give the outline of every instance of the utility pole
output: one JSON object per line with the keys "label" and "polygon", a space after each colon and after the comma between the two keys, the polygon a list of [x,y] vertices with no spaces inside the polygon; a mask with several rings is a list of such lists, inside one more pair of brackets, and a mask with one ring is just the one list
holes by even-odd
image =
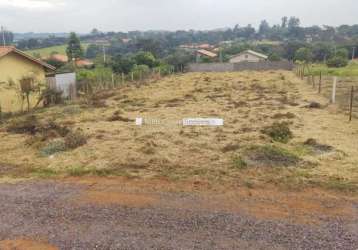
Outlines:
{"label": "utility pole", "polygon": [[106,62],[106,51],[104,43],[103,45],[103,58],[105,64]]}
{"label": "utility pole", "polygon": [[352,56],[352,62],[355,58],[355,53],[356,47],[353,47]]}
{"label": "utility pole", "polygon": [[5,29],[2,25],[1,27],[2,37],[3,43],[4,48],[6,46],[5,33]]}

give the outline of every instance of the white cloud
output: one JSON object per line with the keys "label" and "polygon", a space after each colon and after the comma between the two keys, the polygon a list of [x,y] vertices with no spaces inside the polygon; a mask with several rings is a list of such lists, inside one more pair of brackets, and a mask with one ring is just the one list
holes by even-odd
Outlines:
{"label": "white cloud", "polygon": [[5,0],[0,0],[0,10],[1,24],[16,32],[66,32],[70,31],[87,32],[95,27],[104,31],[118,31],[160,29],[174,30],[179,29],[209,29],[225,27],[232,27],[236,24],[243,26],[249,24],[258,25],[262,19],[266,19],[272,25],[280,22],[282,16],[296,16],[301,18],[302,25],[306,26],[315,24],[320,25],[325,24],[329,25],[352,24],[357,23],[358,0],[352,0],[240,0],[129,0]]}
{"label": "white cloud", "polygon": [[48,9],[64,5],[64,2],[61,0],[0,0],[0,6],[10,7],[28,9]]}

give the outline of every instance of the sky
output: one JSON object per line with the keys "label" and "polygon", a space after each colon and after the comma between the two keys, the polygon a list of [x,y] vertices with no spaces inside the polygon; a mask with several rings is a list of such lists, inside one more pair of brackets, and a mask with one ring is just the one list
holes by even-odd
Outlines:
{"label": "sky", "polygon": [[357,12],[358,8],[358,0],[178,0],[65,0],[0,0],[0,24],[13,32],[68,32],[73,31],[81,33],[88,33],[94,28],[104,31],[156,30],[187,30],[191,29],[202,30],[231,27],[237,24],[244,26],[251,24],[257,27],[261,20],[265,19],[271,24],[280,23],[281,16],[295,16],[300,18],[302,26],[321,25],[337,26],[343,24],[358,24]]}

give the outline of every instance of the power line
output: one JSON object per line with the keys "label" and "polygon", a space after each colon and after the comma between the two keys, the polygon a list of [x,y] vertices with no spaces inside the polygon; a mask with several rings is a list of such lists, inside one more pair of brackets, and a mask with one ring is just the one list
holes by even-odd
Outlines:
{"label": "power line", "polygon": [[1,27],[2,35],[3,43],[4,48],[6,46],[5,33],[5,29],[2,25]]}

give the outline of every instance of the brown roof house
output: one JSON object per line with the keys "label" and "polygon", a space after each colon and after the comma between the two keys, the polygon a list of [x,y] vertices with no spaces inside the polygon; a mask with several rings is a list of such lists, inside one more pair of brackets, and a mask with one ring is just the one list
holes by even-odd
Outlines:
{"label": "brown roof house", "polygon": [[[22,105],[17,92],[17,89],[25,90],[32,86],[32,84],[47,83],[48,76],[53,76],[56,68],[11,46],[0,46],[0,103],[2,111],[7,112],[13,112],[22,110]],[[30,97],[30,102],[32,103],[36,102],[36,98]]]}
{"label": "brown roof house", "polygon": [[4,46],[0,48],[0,83],[5,83],[7,82],[18,83],[22,78],[31,76],[34,79],[39,82],[45,82],[46,76],[55,72],[55,67],[52,66],[46,63],[19,50],[12,46]]}
{"label": "brown roof house", "polygon": [[218,57],[219,56],[215,53],[207,50],[201,49],[196,51],[196,56],[197,62],[204,61],[215,61]]}

